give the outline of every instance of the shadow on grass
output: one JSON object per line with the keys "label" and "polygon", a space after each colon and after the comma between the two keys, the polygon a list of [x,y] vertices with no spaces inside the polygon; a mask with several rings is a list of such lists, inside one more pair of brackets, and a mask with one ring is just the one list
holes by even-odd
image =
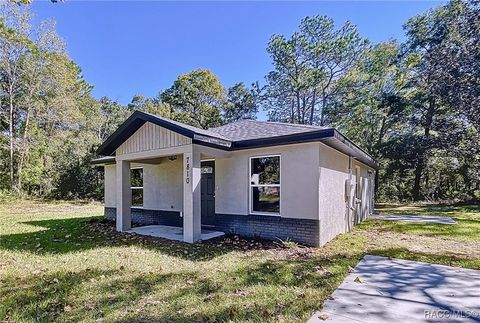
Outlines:
{"label": "shadow on grass", "polygon": [[[182,271],[171,273],[134,273],[122,270],[93,270],[74,272],[58,272],[51,274],[31,274],[20,280],[15,276],[5,277],[2,282],[2,292],[0,310],[0,319],[34,321],[92,321],[104,317],[120,322],[144,322],[151,321],[174,322],[248,320],[259,321],[277,321],[279,317],[287,315],[293,318],[306,318],[313,313],[341,282],[351,266],[355,265],[362,255],[350,257],[339,256],[326,259],[267,260],[257,263],[247,262],[213,275],[192,271]],[[320,266],[332,269],[328,274],[317,272]]]}
{"label": "shadow on grass", "polygon": [[[132,273],[125,270],[85,270],[77,272],[56,272],[52,274],[30,274],[24,278],[12,276],[3,278],[0,296],[0,320],[49,321],[94,321],[104,317],[110,321],[123,322],[149,322],[154,321],[171,322],[248,320],[253,321],[306,321],[342,282],[344,278],[365,254],[369,254],[472,268],[480,268],[480,260],[463,259],[455,256],[433,255],[425,253],[414,253],[402,248],[386,248],[373,250],[363,250],[349,254],[338,252],[326,258],[322,255],[292,259],[269,259],[241,262],[233,267],[220,267],[219,273],[206,273],[185,268],[175,272]],[[45,230],[39,241],[45,242],[51,236],[63,235],[62,229],[69,228],[70,241],[80,241],[96,233],[95,240],[81,244],[70,251],[111,244],[110,236],[95,227],[100,226],[109,232],[110,226],[98,221],[90,222],[88,218],[41,221],[44,228],[50,225],[52,232]],[[143,244],[143,240],[122,240],[125,235],[114,232],[116,245]],[[167,253],[172,253],[163,241],[158,245],[146,240],[149,247]],[[181,248],[191,251],[194,246],[171,242]],[[202,249],[211,249],[213,245],[195,245]],[[7,240],[13,244],[19,238]],[[222,252],[228,252],[232,248],[226,247]]]}
{"label": "shadow on grass", "polygon": [[57,272],[53,274],[43,275],[37,273],[28,276],[20,280],[18,277],[4,277],[2,280],[2,301],[0,307],[0,318],[7,320],[11,318],[19,320],[49,321],[64,312],[67,305],[67,301],[72,292],[82,283],[102,276],[114,274],[114,271],[108,271],[90,270],[92,271],[72,272]]}
{"label": "shadow on grass", "polygon": [[[211,281],[204,279],[199,279],[192,273],[169,273],[165,274],[157,273],[143,274],[132,277],[122,271],[114,270],[93,270],[74,272],[58,272],[47,275],[32,275],[25,278],[21,281],[13,277],[4,279],[3,284],[0,311],[0,319],[7,320],[43,321],[48,322],[60,320],[74,321],[102,318],[107,312],[121,312],[136,306],[148,295],[158,288],[169,290],[174,286],[186,281],[192,282],[188,288],[180,288],[165,300],[173,304],[186,294],[206,295],[209,291],[213,291],[215,287]],[[149,305],[146,302],[139,305]],[[114,280],[109,278],[114,276]]]}
{"label": "shadow on grass", "polygon": [[193,245],[177,241],[134,234],[115,232],[115,223],[105,220],[99,216],[93,217],[57,219],[22,222],[24,224],[42,228],[38,231],[1,235],[0,244],[0,249],[19,251],[25,251],[37,254],[58,254],[88,250],[101,247],[140,246],[173,256],[192,261],[205,261],[236,250],[246,251],[256,249],[272,249],[279,248],[279,245],[271,241],[263,241],[256,239],[235,239],[228,236],[201,242]]}

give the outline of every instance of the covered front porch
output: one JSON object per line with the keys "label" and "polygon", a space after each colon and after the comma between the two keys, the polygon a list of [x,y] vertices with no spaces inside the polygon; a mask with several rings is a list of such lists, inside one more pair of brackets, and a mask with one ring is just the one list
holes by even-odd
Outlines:
{"label": "covered front porch", "polygon": [[[225,157],[226,153],[217,149],[191,144],[124,154],[118,154],[115,158],[115,175],[116,197],[115,218],[117,231],[133,233],[193,243],[200,240],[206,240],[224,235],[224,232],[217,231],[212,224],[201,214],[206,212],[207,208],[206,201],[209,208],[214,208],[205,197],[205,191],[202,196],[202,164],[214,165],[215,158]],[[138,198],[132,198],[132,192],[137,188],[132,182],[132,169],[138,168],[151,170],[143,172],[144,185],[142,185],[144,204],[140,207],[131,204]],[[151,225],[132,227],[132,219],[148,224],[153,216],[163,221],[156,222]],[[214,187],[209,187],[213,192],[214,197]],[[202,200],[204,204],[202,211]],[[155,208],[150,207],[155,204]]]}

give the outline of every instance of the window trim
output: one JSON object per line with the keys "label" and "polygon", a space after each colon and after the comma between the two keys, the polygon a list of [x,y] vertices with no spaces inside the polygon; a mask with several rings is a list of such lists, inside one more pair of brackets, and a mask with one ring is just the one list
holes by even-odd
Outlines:
{"label": "window trim", "polygon": [[[282,207],[282,191],[281,184],[282,180],[281,169],[282,162],[281,154],[273,154],[269,155],[263,155],[249,156],[248,178],[249,212],[250,215],[261,215],[277,217],[281,217]],[[251,183],[252,169],[252,159],[265,158],[269,157],[279,157],[280,184],[258,184],[256,185]],[[279,187],[279,193],[280,197],[279,202],[279,212],[261,212],[253,210],[253,187]]]}
{"label": "window trim", "polygon": [[[131,207],[134,208],[143,208],[144,206],[144,167],[131,167],[130,169],[130,173],[132,170],[136,170],[141,169],[142,171],[142,186],[131,186],[131,179],[130,182],[130,189],[132,198],[131,201]],[[141,206],[133,204],[133,190],[139,190],[141,189],[142,191],[142,204]]]}

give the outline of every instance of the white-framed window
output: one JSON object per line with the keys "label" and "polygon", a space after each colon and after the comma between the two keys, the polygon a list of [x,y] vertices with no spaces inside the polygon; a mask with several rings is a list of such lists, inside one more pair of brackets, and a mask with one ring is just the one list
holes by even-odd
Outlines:
{"label": "white-framed window", "polygon": [[132,168],[131,171],[131,181],[132,205],[134,207],[143,207],[143,191],[143,168]]}
{"label": "white-framed window", "polygon": [[267,156],[260,156],[250,157],[249,176],[250,176],[249,187],[250,213],[253,214],[276,215],[280,215],[280,197],[281,191],[280,168],[280,155],[271,155]]}

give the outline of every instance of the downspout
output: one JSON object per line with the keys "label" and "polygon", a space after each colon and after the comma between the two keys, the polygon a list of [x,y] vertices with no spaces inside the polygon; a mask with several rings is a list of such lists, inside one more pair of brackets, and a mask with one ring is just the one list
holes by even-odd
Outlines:
{"label": "downspout", "polygon": [[353,157],[349,156],[349,161],[348,180],[348,186],[346,189],[348,190],[347,195],[348,196],[347,205],[348,225],[350,230],[352,211],[353,211],[352,206],[352,188],[351,190],[352,184],[352,175],[353,177],[352,170],[352,158]]}

